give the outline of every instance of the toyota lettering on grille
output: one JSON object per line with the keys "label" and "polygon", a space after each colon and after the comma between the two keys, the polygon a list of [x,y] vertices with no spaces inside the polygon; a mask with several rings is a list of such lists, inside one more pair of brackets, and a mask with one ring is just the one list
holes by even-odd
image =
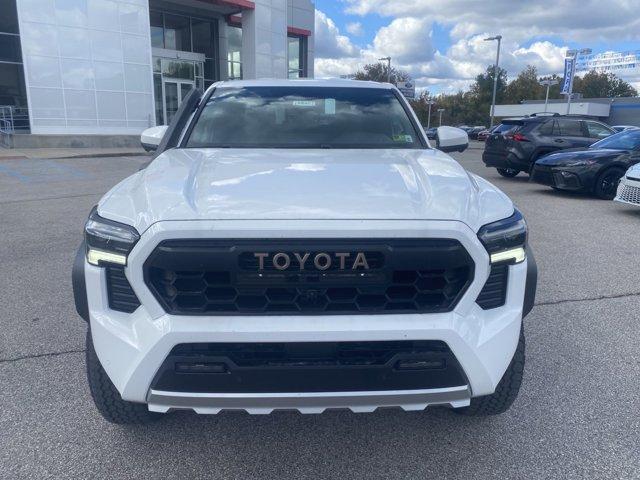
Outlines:
{"label": "toyota lettering on grille", "polygon": [[[344,252],[328,253],[322,252],[313,254],[309,252],[294,252],[292,255],[284,252],[272,253],[263,253],[257,252],[253,254],[258,261],[258,269],[261,271],[265,270],[265,266],[268,262],[276,269],[282,271],[296,269],[301,271],[313,269],[323,271],[330,269],[335,264],[339,270],[369,270],[370,268],[366,257],[363,252],[352,253]],[[355,258],[351,267],[347,267],[347,260],[353,255]]]}

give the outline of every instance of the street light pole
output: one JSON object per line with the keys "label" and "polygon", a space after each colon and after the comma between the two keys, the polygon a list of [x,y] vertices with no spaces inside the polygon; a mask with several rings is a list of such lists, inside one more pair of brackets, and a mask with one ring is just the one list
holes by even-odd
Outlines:
{"label": "street light pole", "polygon": [[559,81],[554,79],[546,79],[541,81],[540,80],[539,85],[544,86],[546,86],[546,92],[545,103],[544,112],[546,113],[548,109],[548,102],[549,96],[550,86],[559,84]]}
{"label": "street light pole", "polygon": [[377,60],[382,61],[387,61],[387,82],[390,83],[391,83],[391,58],[390,56],[388,57],[384,57]]}
{"label": "street light pole", "polygon": [[494,80],[492,100],[490,122],[490,128],[492,128],[494,123],[495,107],[496,98],[499,67],[499,61],[501,44],[502,36],[497,34],[496,36],[483,39],[486,41],[490,41],[497,40],[497,50],[496,61],[494,69]]}
{"label": "street light pole", "polygon": [[446,110],[444,109],[438,109],[437,111],[439,114],[439,126],[442,126],[442,113]]}
{"label": "street light pole", "polygon": [[428,103],[428,120],[427,129],[431,128],[430,127],[431,109],[432,105],[433,105],[436,103],[432,100],[430,100],[426,103]]}

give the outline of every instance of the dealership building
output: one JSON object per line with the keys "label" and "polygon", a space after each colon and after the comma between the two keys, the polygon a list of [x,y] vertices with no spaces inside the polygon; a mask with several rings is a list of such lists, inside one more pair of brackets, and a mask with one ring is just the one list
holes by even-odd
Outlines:
{"label": "dealership building", "polygon": [[314,3],[308,0],[0,0],[0,129],[7,130],[12,124],[16,133],[86,135],[138,135],[144,128],[169,123],[184,96],[193,88],[204,89],[217,80],[248,78],[297,78],[313,76],[314,43]]}
{"label": "dealership building", "polygon": [[640,97],[618,97],[614,98],[579,98],[568,105],[565,99],[551,99],[545,107],[545,100],[525,100],[518,104],[495,105],[495,117],[516,117],[544,113],[566,115],[564,114],[578,115],[602,121],[611,125],[617,125],[640,126]]}

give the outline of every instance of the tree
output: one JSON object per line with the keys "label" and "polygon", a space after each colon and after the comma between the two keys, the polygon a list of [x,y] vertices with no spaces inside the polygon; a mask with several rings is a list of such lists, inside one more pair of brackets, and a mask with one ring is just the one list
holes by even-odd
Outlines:
{"label": "tree", "polygon": [[[464,122],[479,125],[487,124],[493,93],[493,87],[495,75],[495,66],[488,66],[485,73],[477,75],[474,83],[471,87],[467,96],[465,93],[465,100],[469,101],[472,108],[470,112],[466,113]],[[496,94],[496,104],[503,103],[505,89],[507,82],[507,71],[499,67],[498,72],[498,78]]]}
{"label": "tree", "polygon": [[[556,99],[561,98],[560,90],[561,88],[563,79],[556,74],[551,74],[553,75],[541,77],[540,80],[556,80],[557,84],[550,86],[549,91],[549,99]],[[542,87],[545,95],[546,95],[546,87]],[[540,97],[543,98],[545,97]]]}
{"label": "tree", "polygon": [[[417,99],[409,100],[409,102],[417,116],[422,125],[428,125],[429,106],[429,102],[436,100],[431,95],[428,90],[424,90]],[[435,104],[431,105],[432,123],[433,121],[433,113],[437,111],[437,106]]]}
{"label": "tree", "polygon": [[592,70],[584,75],[584,77],[575,77],[573,91],[581,93],[584,98],[602,98],[619,97],[638,96],[637,90],[627,82],[612,73],[598,72]]}
{"label": "tree", "polygon": [[[386,63],[378,62],[379,63],[368,64],[363,67],[363,69],[356,72],[354,79],[359,80],[364,80],[382,82],[388,82],[388,66]],[[410,81],[411,78],[409,74],[392,66],[391,69],[391,83]]]}
{"label": "tree", "polygon": [[[470,91],[479,102],[483,102],[490,105],[492,100],[495,66],[488,66],[485,73],[477,75],[474,84],[471,86]],[[496,94],[496,103],[499,103],[503,101],[505,88],[507,84],[507,71],[499,67],[498,72],[498,80]]]}
{"label": "tree", "polygon": [[528,65],[524,70],[519,73],[517,77],[506,86],[504,98],[505,103],[510,103],[515,104],[519,103],[523,100],[536,100],[545,98],[546,91],[546,87],[542,87],[539,83],[537,70],[535,66]]}

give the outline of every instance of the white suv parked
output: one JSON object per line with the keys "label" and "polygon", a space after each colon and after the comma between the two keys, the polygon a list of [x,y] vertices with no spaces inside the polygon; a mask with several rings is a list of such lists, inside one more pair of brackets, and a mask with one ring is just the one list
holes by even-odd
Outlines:
{"label": "white suv parked", "polygon": [[[209,414],[232,408],[260,414],[286,408],[314,414],[329,408],[347,408],[357,412],[392,406],[418,411],[429,405],[448,405],[465,414],[495,414],[507,410],[518,394],[524,368],[523,318],[533,307],[537,274],[522,215],[499,189],[465,170],[444,152],[432,148],[409,105],[394,86],[370,82],[312,81],[241,81],[216,83],[202,95],[194,91],[184,102],[170,127],[156,127],[143,134],[143,144],[159,153],[148,167],[117,184],[90,213],[73,271],[76,308],[90,326],[87,338],[87,367],[92,396],[100,413],[112,423],[146,422],[178,408]],[[466,147],[466,133],[444,126],[438,132],[440,150],[453,151]]]}

